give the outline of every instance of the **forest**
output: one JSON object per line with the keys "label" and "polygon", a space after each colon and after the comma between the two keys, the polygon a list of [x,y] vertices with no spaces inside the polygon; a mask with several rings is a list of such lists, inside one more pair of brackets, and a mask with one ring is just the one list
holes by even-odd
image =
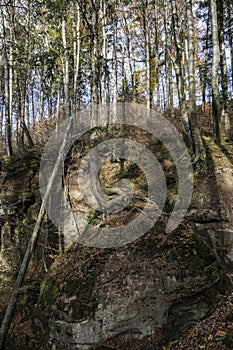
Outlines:
{"label": "forest", "polygon": [[68,118],[82,108],[90,104],[114,104],[118,101],[127,101],[144,104],[149,108],[155,109],[160,113],[174,114],[174,109],[179,108],[184,127],[192,140],[194,151],[197,158],[204,158],[204,152],[200,134],[197,124],[197,114],[211,113],[213,117],[213,134],[217,143],[221,143],[221,128],[225,129],[226,139],[232,139],[231,102],[233,91],[233,56],[232,1],[173,1],[143,1],[139,2],[117,1],[2,1],[1,8],[1,89],[0,93],[1,105],[0,135],[3,152],[11,156],[15,148],[23,148],[26,143],[30,147],[41,139],[40,124],[56,124],[63,118]]}
{"label": "forest", "polygon": [[0,0],[0,282],[0,350],[87,350],[91,349],[108,350],[181,350],[185,349],[228,350],[233,349],[233,207],[232,202],[233,178],[233,0],[143,0],[139,1],[117,0]]}

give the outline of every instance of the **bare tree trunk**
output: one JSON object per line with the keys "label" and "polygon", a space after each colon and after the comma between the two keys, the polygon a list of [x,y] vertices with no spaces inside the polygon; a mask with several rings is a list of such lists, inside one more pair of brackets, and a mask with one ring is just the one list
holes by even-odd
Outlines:
{"label": "bare tree trunk", "polygon": [[77,112],[78,106],[77,108],[78,102],[77,104],[78,96],[78,80],[80,65],[80,60],[81,40],[80,35],[81,31],[80,30],[81,20],[79,4],[76,4],[75,13],[74,34],[75,34],[74,41],[74,85],[73,90],[74,88],[73,95],[73,111],[72,109],[73,116],[77,117]]}
{"label": "bare tree trunk", "polygon": [[[26,83],[24,83],[22,84],[21,93],[21,97],[20,95],[21,100],[21,104],[20,123],[20,127],[21,131],[19,131],[23,134],[25,134],[28,142],[29,147],[33,147],[34,145],[34,144],[27,126],[26,125],[25,121],[26,107],[26,93],[27,95],[26,88]],[[21,144],[22,148],[24,146],[23,143]],[[21,136],[22,141],[23,140],[23,136]],[[19,80],[18,78],[18,82],[19,84]]]}
{"label": "bare tree trunk", "polygon": [[194,146],[195,162],[201,160],[202,162],[205,158],[205,150],[200,133],[197,121],[196,100],[196,90],[195,67],[195,58],[194,35],[194,22],[192,6],[192,0],[187,0],[187,8],[188,30],[188,61],[189,83],[189,92],[190,124],[193,143]]}
{"label": "bare tree trunk", "polygon": [[[102,61],[103,65],[101,75],[101,104],[105,104],[109,102],[109,80],[108,63],[107,59],[108,43],[106,29],[107,24],[106,11],[106,2],[105,0],[101,0],[101,12],[102,22],[101,20],[102,28]],[[109,118],[106,115],[107,119]]]}
{"label": "bare tree trunk", "polygon": [[171,0],[172,10],[172,21],[174,34],[176,53],[176,59],[174,63],[175,70],[176,74],[177,85],[178,93],[179,103],[181,111],[181,115],[184,127],[187,134],[191,143],[193,142],[192,141],[189,123],[189,119],[186,105],[185,86],[182,65],[182,46],[180,38],[178,19],[177,9],[177,5],[176,0]]}
{"label": "bare tree trunk", "polygon": [[13,109],[13,73],[13,50],[12,45],[13,41],[12,28],[11,31],[11,41],[9,51],[9,119],[12,125]]}
{"label": "bare tree trunk", "polygon": [[114,24],[113,31],[115,32],[113,33],[114,37],[113,50],[112,55],[113,55],[112,59],[113,63],[112,62],[113,68],[112,66],[113,82],[113,122],[116,122],[117,120],[117,108],[118,90],[118,63],[117,44],[117,21],[115,17],[113,18]]}
{"label": "bare tree trunk", "polygon": [[5,94],[4,98],[5,106],[5,124],[6,142],[7,154],[10,158],[13,154],[12,142],[11,135],[12,132],[11,127],[11,117],[10,113],[11,109],[10,103],[13,102],[10,100],[9,81],[9,64],[7,54],[6,43],[5,22],[3,11],[1,6],[1,15],[3,31],[2,55],[3,56],[4,68],[4,84]]}
{"label": "bare tree trunk", "polygon": [[165,61],[166,81],[166,106],[169,110],[169,111],[173,112],[174,104],[174,99],[173,93],[174,95],[173,86],[173,81],[171,53],[171,28],[170,17],[168,11],[168,7],[166,1],[167,0],[164,0],[164,9],[165,7],[164,13],[164,17],[165,37]]}
{"label": "bare tree trunk", "polygon": [[39,103],[38,114],[38,118],[39,120],[43,119],[44,113],[44,87],[43,83],[44,75],[44,70],[43,65],[40,70],[40,92]]}
{"label": "bare tree trunk", "polygon": [[132,43],[130,35],[130,31],[128,26],[126,18],[124,18],[124,22],[125,31],[127,32],[126,45],[127,51],[127,55],[129,67],[130,76],[131,94],[131,100],[134,100],[136,92],[135,89],[135,83],[133,67],[132,54],[131,49]]}
{"label": "bare tree trunk", "polygon": [[213,57],[212,62],[212,105],[213,113],[214,131],[213,129],[215,142],[219,145],[221,145],[221,128],[220,124],[221,116],[220,112],[219,89],[218,69],[219,65],[219,46],[218,29],[217,8],[217,4],[216,0],[211,0],[210,3],[211,8],[212,30]]}
{"label": "bare tree trunk", "polygon": [[223,0],[219,0],[217,3],[217,10],[219,21],[219,32],[220,58],[221,80],[222,97],[222,101],[221,124],[224,125],[225,129],[225,135],[227,140],[229,141],[231,140],[233,136],[231,130],[231,124],[228,109],[228,79],[227,72],[226,49],[225,41],[224,28],[224,7]]}
{"label": "bare tree trunk", "polygon": [[129,98],[128,93],[128,86],[126,74],[125,67],[125,59],[126,55],[125,44],[125,40],[124,27],[121,23],[121,37],[123,41],[122,45],[121,60],[121,69],[122,87],[122,101],[124,101],[124,102]]}
{"label": "bare tree trunk", "polygon": [[202,108],[205,113],[206,110],[206,102],[207,104],[206,97],[207,82],[208,68],[208,63],[210,54],[209,53],[209,40],[210,22],[210,9],[208,9],[207,26],[206,32],[205,47],[205,52],[204,61],[202,69],[200,73],[201,86],[202,92],[202,100],[203,108]]}
{"label": "bare tree trunk", "polygon": [[151,57],[150,50],[150,39],[149,30],[148,15],[149,17],[148,8],[148,1],[146,0],[144,4],[143,19],[143,24],[145,43],[145,53],[146,73],[146,104],[148,117],[150,116],[151,104],[152,104],[151,97],[151,68],[150,55]]}
{"label": "bare tree trunk", "polygon": [[10,118],[9,97],[9,67],[7,55],[5,47],[5,44],[3,44],[3,49],[2,47],[3,52],[4,64],[4,77],[5,97],[5,113],[6,133],[6,141],[7,153],[8,157],[11,157],[13,154],[12,142],[11,137],[11,122]]}
{"label": "bare tree trunk", "polygon": [[68,120],[71,116],[70,96],[69,91],[69,53],[67,45],[66,34],[66,19],[65,14],[63,14],[62,25],[62,38],[64,50],[65,59],[64,76],[64,85],[65,99],[65,103],[66,117]]}
{"label": "bare tree trunk", "polygon": [[93,43],[92,55],[91,60],[92,58],[92,72],[91,93],[91,102],[92,106],[94,106],[98,105],[99,101],[99,67],[100,69],[99,62],[99,10],[99,6],[98,1],[94,0],[93,0],[92,19],[92,45]]}
{"label": "bare tree trunk", "polygon": [[56,109],[56,117],[57,123],[59,122],[60,114],[60,103],[61,95],[61,91],[60,82],[59,85],[57,89],[57,94]]}
{"label": "bare tree trunk", "polygon": [[231,1],[227,1],[227,6],[228,12],[227,10],[228,15],[227,20],[227,32],[229,44],[230,51],[231,65],[231,84],[232,96],[230,97],[233,97],[233,39],[232,24],[232,20],[233,12],[231,6]]}

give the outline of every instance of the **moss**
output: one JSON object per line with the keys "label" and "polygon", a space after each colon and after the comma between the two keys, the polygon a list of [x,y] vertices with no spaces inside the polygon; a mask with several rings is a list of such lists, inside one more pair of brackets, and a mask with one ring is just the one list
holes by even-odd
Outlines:
{"label": "moss", "polygon": [[211,250],[203,240],[196,234],[194,234],[193,237],[193,242],[191,246],[191,247],[197,255],[198,257],[202,259],[204,264],[207,266],[211,265],[216,260],[215,256]]}
{"label": "moss", "polygon": [[58,295],[59,291],[59,289],[53,279],[47,277],[42,281],[40,289],[39,303],[44,304],[42,303],[47,303],[51,302],[52,304],[53,300],[55,300]]}
{"label": "moss", "polygon": [[233,332],[229,332],[225,338],[224,340],[224,344],[230,349],[233,349]]}

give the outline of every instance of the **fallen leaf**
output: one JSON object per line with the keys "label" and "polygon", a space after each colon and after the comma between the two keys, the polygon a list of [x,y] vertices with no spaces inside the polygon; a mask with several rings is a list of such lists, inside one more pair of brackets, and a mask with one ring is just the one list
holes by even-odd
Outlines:
{"label": "fallen leaf", "polygon": [[217,337],[225,337],[227,333],[224,331],[219,330],[216,334]]}

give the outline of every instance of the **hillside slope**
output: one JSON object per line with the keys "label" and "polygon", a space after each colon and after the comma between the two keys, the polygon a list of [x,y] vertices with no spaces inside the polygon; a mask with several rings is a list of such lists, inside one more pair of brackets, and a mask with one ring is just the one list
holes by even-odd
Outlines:
{"label": "hillside slope", "polygon": [[[156,154],[163,167],[167,179],[168,193],[164,211],[154,227],[136,241],[123,247],[103,249],[87,247],[75,243],[66,247],[63,253],[58,231],[47,218],[43,224],[39,241],[24,284],[19,296],[19,300],[5,349],[107,349],[198,349],[231,349],[232,328],[231,305],[233,250],[233,213],[232,209],[233,171],[233,144],[227,143],[220,149],[209,138],[205,138],[207,153],[207,165],[195,169],[195,186],[191,205],[184,221],[174,232],[167,234],[164,229],[177,196],[177,176],[174,165],[166,149],[153,137],[134,130],[134,136]],[[41,150],[35,149],[17,157],[3,167],[1,174],[1,214],[0,218],[1,230],[1,300],[0,310],[2,316],[18,268],[40,206],[38,171]],[[113,199],[116,195],[115,186],[119,179],[125,178],[130,181],[136,194],[132,203],[119,213],[104,217],[98,210],[89,208],[77,193],[76,172],[82,158],[89,148],[89,136],[85,136],[67,157],[65,183],[69,193],[72,210],[82,212],[94,227],[119,226],[134,218],[146,204],[147,185],[142,171],[129,162],[117,159],[105,164],[100,174],[101,180],[105,185],[106,196]],[[120,137],[130,130],[112,130],[114,136]]]}

